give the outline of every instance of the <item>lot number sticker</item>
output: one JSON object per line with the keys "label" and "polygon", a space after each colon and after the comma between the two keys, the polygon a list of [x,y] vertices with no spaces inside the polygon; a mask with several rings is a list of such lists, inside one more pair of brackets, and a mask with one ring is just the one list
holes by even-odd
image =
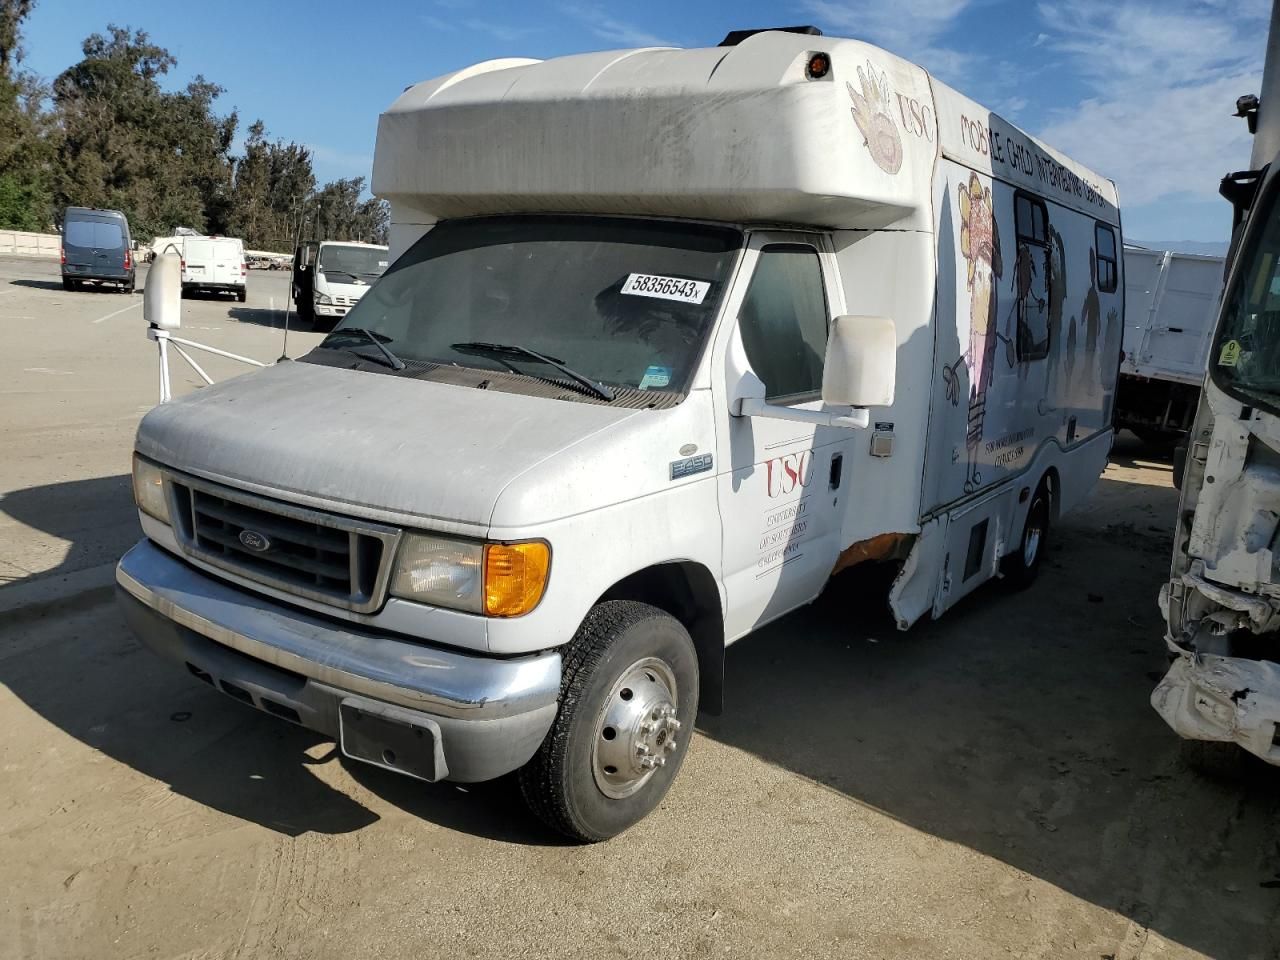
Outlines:
{"label": "lot number sticker", "polygon": [[625,295],[641,296],[671,300],[688,303],[702,304],[711,284],[706,282],[654,275],[632,273],[624,283],[620,292]]}

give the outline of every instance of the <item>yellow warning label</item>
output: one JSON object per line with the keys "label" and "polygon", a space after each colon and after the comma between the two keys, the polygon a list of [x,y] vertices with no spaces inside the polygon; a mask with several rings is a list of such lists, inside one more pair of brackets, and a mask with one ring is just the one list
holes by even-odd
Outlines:
{"label": "yellow warning label", "polygon": [[1238,363],[1241,353],[1241,347],[1237,340],[1230,340],[1223,345],[1219,355],[1218,365],[1225,367],[1235,367]]}

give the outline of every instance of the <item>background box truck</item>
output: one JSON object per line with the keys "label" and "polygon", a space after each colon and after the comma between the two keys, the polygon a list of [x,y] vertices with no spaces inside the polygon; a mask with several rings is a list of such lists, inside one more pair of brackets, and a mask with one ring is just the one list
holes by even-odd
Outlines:
{"label": "background box truck", "polygon": [[1155,446],[1171,446],[1188,432],[1197,409],[1223,279],[1224,259],[1128,246],[1124,247],[1126,301],[1122,359],[1116,401],[1115,426],[1128,429]]}
{"label": "background box truck", "polygon": [[898,566],[888,601],[901,627],[946,610],[994,576],[1025,585],[1040,570],[1054,519],[1085,497],[1106,463],[1123,319],[1121,240],[1115,186],[893,55],[856,41],[768,30],[704,50],[652,49],[485,63],[409,88],[380,119],[373,189],[391,201],[394,263],[311,354],[155,408],[137,432],[134,482],[145,538],[118,565],[121,604],[141,638],[203,681],[262,710],[334,735],[348,756],[427,780],[483,781],[516,770],[528,804],[553,827],[583,841],[612,837],[657,806],[684,760],[698,709],[719,710],[725,646],[818,596],[834,571],[865,561]]}
{"label": "background box truck", "polygon": [[305,325],[330,329],[351,309],[388,266],[388,247],[354,242],[308,241],[299,245],[295,252],[293,268],[293,295],[300,321]]}

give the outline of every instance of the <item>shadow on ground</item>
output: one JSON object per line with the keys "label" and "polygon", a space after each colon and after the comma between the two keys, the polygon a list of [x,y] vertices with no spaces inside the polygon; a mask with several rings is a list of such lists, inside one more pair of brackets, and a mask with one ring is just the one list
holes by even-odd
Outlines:
{"label": "shadow on ground", "polygon": [[[66,554],[56,568],[39,573],[34,577],[8,581],[0,571],[0,596],[8,585],[33,579],[69,574],[118,559],[141,535],[133,500],[130,476],[120,475],[34,487],[0,494],[0,516],[68,543]],[[0,558],[15,563],[15,558],[0,554]]]}
{"label": "shadow on ground", "polygon": [[[941,620],[899,635],[863,578],[842,578],[815,604],[745,639],[728,651],[726,713],[699,720],[702,733],[823,785],[919,831],[959,844],[1132,920],[1135,926],[1213,956],[1275,956],[1280,930],[1280,792],[1272,770],[1242,785],[1221,785],[1197,777],[1179,764],[1177,741],[1151,709],[1147,697],[1167,664],[1154,597],[1168,564],[1167,534],[1132,526],[1120,535],[1105,521],[1118,507],[1147,500],[1160,513],[1173,511],[1172,489],[1103,480],[1091,506],[1057,526],[1041,579],[1029,591],[1011,595],[997,585],[978,591]],[[360,800],[365,790],[411,814],[462,831],[515,843],[556,844],[524,811],[509,779],[463,790],[447,784],[427,785],[352,763],[347,768],[357,788],[331,786],[337,754],[321,737],[226,699],[147,651],[128,632],[113,606],[100,604],[0,631],[9,646],[0,655],[0,681],[40,715],[82,742],[210,807],[289,835],[310,831],[334,834],[360,830],[379,816]],[[45,503],[64,502],[65,493],[44,493]]]}
{"label": "shadow on ground", "polygon": [[[1222,785],[1201,779],[1178,762],[1178,742],[1149,705],[1149,693],[1168,665],[1155,597],[1168,565],[1169,537],[1130,525],[1120,536],[1088,517],[1062,521],[1042,576],[1029,591],[1013,595],[992,583],[935,622],[920,623],[907,634],[897,634],[879,599],[854,578],[835,581],[819,603],[733,646],[727,655],[726,713],[699,723],[704,734],[837,790],[912,827],[994,858],[1210,956],[1277,956],[1280,927],[1280,776],[1265,767],[1244,785]],[[1102,480],[1100,498],[1145,497],[1171,513],[1176,495],[1171,489]]]}
{"label": "shadow on ground", "polygon": [[[228,311],[229,317],[238,322],[258,325],[278,329],[283,328],[285,319],[285,312],[279,309],[275,309],[239,306],[233,306]],[[290,327],[295,330],[299,329],[297,315],[290,312]]]}
{"label": "shadow on ground", "polygon": [[[0,616],[0,682],[33,710],[71,736],[204,805],[285,834],[351,832],[375,822],[379,816],[357,798],[326,783],[323,765],[343,763],[360,786],[411,814],[462,831],[514,843],[558,844],[525,810],[511,780],[460,788],[449,784],[428,784],[344,760],[324,736],[256,712],[206,687],[177,664],[161,660],[132,635],[110,596],[99,590],[53,605]],[[0,510],[14,519],[73,543],[57,574],[119,558],[140,536],[127,475],[15,491],[0,501]]]}

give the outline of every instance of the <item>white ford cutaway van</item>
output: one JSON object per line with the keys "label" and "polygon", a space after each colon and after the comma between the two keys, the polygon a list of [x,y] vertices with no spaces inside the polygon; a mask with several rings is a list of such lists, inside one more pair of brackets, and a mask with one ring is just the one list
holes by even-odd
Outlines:
{"label": "white ford cutaway van", "polygon": [[900,569],[887,599],[901,628],[944,611],[994,576],[1025,584],[1039,571],[1055,518],[1085,497],[1106,462],[1123,323],[1119,215],[1114,186],[897,57],[862,42],[767,30],[710,49],[649,49],[485,63],[409,88],[380,119],[373,188],[392,205],[392,264],[312,353],[155,408],[137,432],[134,483],[145,537],[118,565],[121,602],[139,636],[205,683],[271,714],[334,735],[347,756],[428,780],[479,781],[517,770],[529,805],[553,827],[581,840],[607,839],[648,814],[666,793],[689,747],[698,709],[719,710],[725,646],[818,596],[834,571],[859,563],[894,562]]}

